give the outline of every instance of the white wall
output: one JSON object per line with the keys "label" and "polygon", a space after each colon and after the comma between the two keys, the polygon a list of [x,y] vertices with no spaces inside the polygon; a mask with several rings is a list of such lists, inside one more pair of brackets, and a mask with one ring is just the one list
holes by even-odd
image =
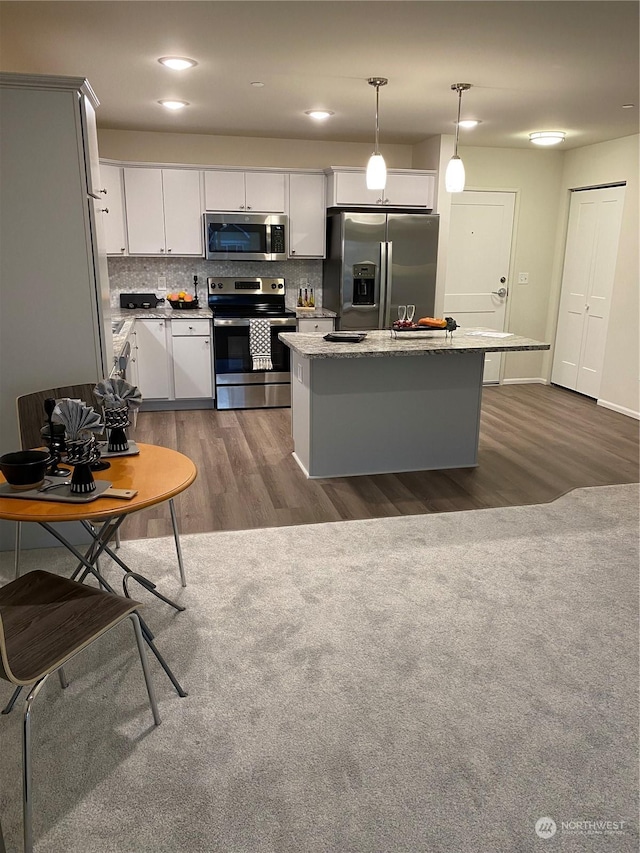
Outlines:
{"label": "white wall", "polygon": [[[465,146],[458,149],[465,166],[467,190],[517,190],[517,195],[507,320],[507,328],[513,333],[552,343],[548,328],[548,307],[553,288],[553,271],[559,209],[558,193],[563,169],[563,152],[531,149],[476,148]],[[547,379],[542,352],[505,354],[504,379]],[[520,286],[516,283],[518,272],[529,272],[529,284]]]}
{"label": "white wall", "polygon": [[564,155],[560,192],[560,212],[556,248],[556,265],[559,271],[551,297],[549,311],[549,330],[554,336],[560,295],[561,273],[570,203],[570,190],[623,181],[627,184],[619,244],[601,386],[598,403],[607,407],[636,417],[640,417],[640,397],[639,392],[640,360],[639,353],[640,323],[638,235],[640,230],[639,215],[639,150],[640,136],[636,135],[568,151]]}

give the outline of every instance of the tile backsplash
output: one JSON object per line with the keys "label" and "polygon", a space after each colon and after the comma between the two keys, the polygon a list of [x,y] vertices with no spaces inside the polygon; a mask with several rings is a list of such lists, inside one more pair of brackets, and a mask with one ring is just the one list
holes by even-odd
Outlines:
{"label": "tile backsplash", "polygon": [[[295,308],[299,287],[313,288],[316,306],[322,307],[322,261],[298,259],[280,262],[240,261],[207,261],[201,258],[108,257],[108,266],[112,308],[119,308],[119,293],[154,293],[158,296],[165,296],[168,292],[184,290],[193,293],[193,276],[198,275],[198,293],[201,305],[206,301],[207,276],[283,277],[286,285],[285,301],[288,308]],[[159,277],[166,277],[166,293],[157,290]]]}

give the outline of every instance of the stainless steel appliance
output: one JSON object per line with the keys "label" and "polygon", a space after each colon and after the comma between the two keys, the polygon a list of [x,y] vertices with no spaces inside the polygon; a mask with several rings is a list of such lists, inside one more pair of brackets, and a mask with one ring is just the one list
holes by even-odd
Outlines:
{"label": "stainless steel appliance", "polygon": [[[296,331],[296,312],[285,309],[285,282],[283,278],[256,278],[208,277],[207,281],[208,291],[208,303],[213,313],[214,333],[214,361],[217,409],[233,409],[289,406],[291,401],[289,349],[278,340],[280,331]],[[262,319],[267,322],[270,333],[270,354],[273,367],[269,370],[254,370],[250,344],[251,320]]]}
{"label": "stainless steel appliance", "polygon": [[250,260],[275,261],[287,259],[286,238],[287,215],[239,213],[213,213],[209,212],[204,214],[205,253],[208,260]]}
{"label": "stainless steel appliance", "polygon": [[397,317],[398,305],[416,305],[415,317],[432,316],[434,310],[439,216],[435,214],[393,211],[348,210],[332,208],[327,211],[327,257],[323,266],[323,306],[337,313],[336,328],[344,330],[363,330],[389,327]]}

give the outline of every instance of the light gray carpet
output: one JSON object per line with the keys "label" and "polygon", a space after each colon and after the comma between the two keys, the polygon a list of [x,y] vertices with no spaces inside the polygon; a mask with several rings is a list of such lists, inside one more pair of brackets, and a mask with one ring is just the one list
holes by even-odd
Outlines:
{"label": "light gray carpet", "polygon": [[[144,594],[145,614],[161,648],[190,693],[179,700],[154,660],[152,666],[163,722],[154,730],[128,624],[68,667],[71,685],[63,694],[54,676],[39,698],[35,716],[35,824],[37,853],[468,853],[518,853],[522,851],[637,851],[638,486],[583,488],[547,505],[188,536],[182,538],[189,586],[181,591],[172,539],[124,542],[122,555],[189,607],[180,615]],[[20,712],[0,719],[0,811],[10,852],[20,850]],[[579,821],[624,821],[619,834],[606,836]],[[557,833],[547,841],[535,835],[535,822],[545,815],[556,821]],[[38,553],[39,563],[64,569],[59,549]],[[0,581],[10,578],[11,555],[3,555]],[[119,581],[120,571],[109,565],[108,576]],[[0,702],[11,692],[2,684]]]}

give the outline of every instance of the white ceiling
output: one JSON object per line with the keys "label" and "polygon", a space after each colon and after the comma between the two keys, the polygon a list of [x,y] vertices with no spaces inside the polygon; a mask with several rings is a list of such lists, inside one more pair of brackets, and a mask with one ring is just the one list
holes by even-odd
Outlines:
{"label": "white ceiling", "polygon": [[[5,71],[87,77],[99,98],[98,123],[101,128],[224,135],[366,142],[374,138],[375,90],[365,82],[371,76],[389,77],[389,84],[380,90],[380,143],[414,144],[432,135],[453,133],[458,99],[450,84],[469,81],[474,87],[463,96],[462,116],[483,121],[474,131],[461,131],[461,144],[527,148],[529,131],[563,129],[567,134],[565,149],[638,133],[639,73],[639,4],[634,0],[498,0],[379,0],[235,0],[74,2],[0,2],[0,70]],[[157,57],[176,54],[198,60],[198,67],[178,74],[158,65]],[[172,97],[191,102],[181,113],[167,113],[156,101]],[[310,120],[303,111],[323,107],[336,113],[322,125]],[[252,80],[264,82],[264,88],[251,87]]]}

